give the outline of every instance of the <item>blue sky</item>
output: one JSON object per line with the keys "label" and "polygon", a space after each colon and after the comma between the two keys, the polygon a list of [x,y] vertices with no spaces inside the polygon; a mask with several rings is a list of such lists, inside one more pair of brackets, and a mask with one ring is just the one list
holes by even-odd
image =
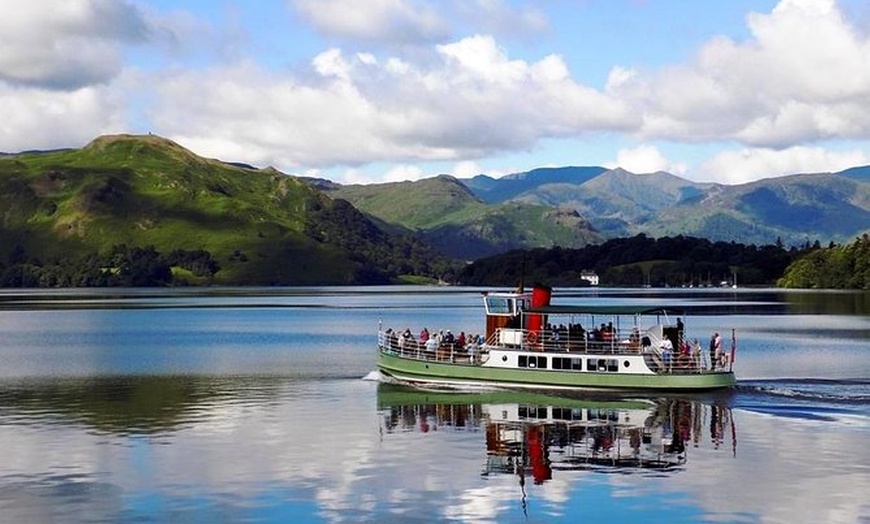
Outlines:
{"label": "blue sky", "polygon": [[734,184],[792,173],[836,171],[870,162],[870,4],[864,0],[730,0],[724,3],[689,0],[543,0],[536,2],[501,0],[265,0],[251,1],[77,0],[0,0],[0,115],[0,151],[83,146],[99,134],[153,132],[172,139],[202,155],[347,183],[364,183],[423,178],[443,173],[466,177],[481,173],[497,176],[544,166],[583,165],[619,166],[639,174],[663,170],[694,180]]}

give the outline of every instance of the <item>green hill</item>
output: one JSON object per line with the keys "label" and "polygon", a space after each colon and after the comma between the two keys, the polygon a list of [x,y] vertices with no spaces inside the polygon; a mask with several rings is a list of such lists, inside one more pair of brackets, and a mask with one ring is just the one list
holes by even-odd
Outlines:
{"label": "green hill", "polygon": [[451,176],[441,175],[436,177],[410,182],[342,186],[328,183],[328,194],[349,200],[354,206],[378,219],[417,232],[428,242],[444,253],[458,259],[473,259],[517,248],[548,246],[580,247],[602,239],[577,212],[548,206],[509,202],[498,204],[487,204],[477,197],[462,182]]}
{"label": "green hill", "polygon": [[0,265],[72,263],[91,253],[110,253],[115,245],[150,247],[165,255],[175,250],[205,250],[221,268],[208,278],[211,283],[231,285],[344,284],[388,281],[407,272],[434,277],[447,267],[442,258],[419,241],[386,233],[346,202],[335,201],[304,182],[271,169],[257,170],[202,158],[171,141],[155,136],[102,136],[82,149],[3,156],[0,161]]}

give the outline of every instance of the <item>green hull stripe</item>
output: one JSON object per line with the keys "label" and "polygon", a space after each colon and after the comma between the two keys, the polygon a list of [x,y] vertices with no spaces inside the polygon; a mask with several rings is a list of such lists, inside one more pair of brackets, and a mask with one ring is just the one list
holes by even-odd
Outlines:
{"label": "green hull stripe", "polygon": [[464,383],[495,383],[523,387],[641,389],[664,390],[705,390],[729,387],[735,384],[736,380],[733,372],[711,372],[688,374],[665,374],[647,375],[629,374],[614,372],[577,372],[550,370],[493,368],[466,364],[453,364],[404,358],[379,352],[378,366],[383,372],[400,379],[416,381]]}

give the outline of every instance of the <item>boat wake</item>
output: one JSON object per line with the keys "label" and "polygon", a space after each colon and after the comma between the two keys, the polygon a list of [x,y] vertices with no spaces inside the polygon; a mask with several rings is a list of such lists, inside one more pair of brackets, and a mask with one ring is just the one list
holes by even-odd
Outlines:
{"label": "boat wake", "polygon": [[817,379],[777,379],[773,380],[740,381],[736,387],[739,394],[755,397],[762,397],[790,399],[796,401],[819,402],[842,404],[853,404],[860,405],[870,403],[870,379],[833,380]]}
{"label": "boat wake", "polygon": [[737,386],[733,407],[778,416],[811,420],[843,422],[853,424],[870,425],[870,379],[833,380],[813,379],[777,379],[773,380],[741,381]]}
{"label": "boat wake", "polygon": [[365,381],[383,382],[387,382],[389,378],[384,375],[378,370],[373,370],[363,377],[361,379]]}
{"label": "boat wake", "polygon": [[393,377],[378,370],[373,370],[360,379],[362,380],[409,387],[421,392],[444,392],[467,393],[482,393],[507,390],[508,389],[488,384],[440,384],[425,382],[410,382]]}

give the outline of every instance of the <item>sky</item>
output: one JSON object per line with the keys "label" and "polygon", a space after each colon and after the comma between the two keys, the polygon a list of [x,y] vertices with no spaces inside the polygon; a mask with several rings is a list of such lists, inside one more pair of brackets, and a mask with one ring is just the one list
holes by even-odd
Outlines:
{"label": "sky", "polygon": [[832,172],[870,164],[870,3],[866,0],[734,0],[710,2],[693,0],[238,0],[0,0],[0,152],[79,147],[106,133],[156,134],[173,140],[202,156],[278,169],[289,174],[326,178],[341,183],[370,183],[419,179],[447,173],[462,178],[483,174],[498,177],[543,166],[618,166],[638,174],[663,170],[693,181],[732,184],[797,173]]}

